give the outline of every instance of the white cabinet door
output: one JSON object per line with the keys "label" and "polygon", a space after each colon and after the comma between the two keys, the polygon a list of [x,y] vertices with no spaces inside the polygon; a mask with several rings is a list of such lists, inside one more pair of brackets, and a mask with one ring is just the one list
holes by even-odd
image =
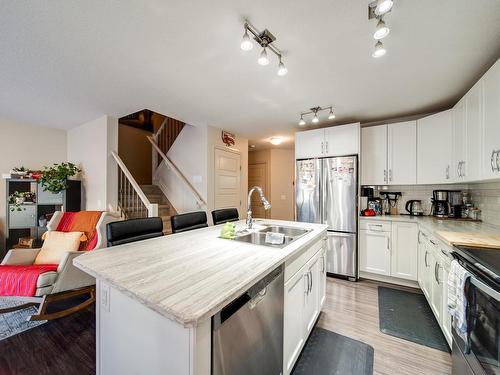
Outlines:
{"label": "white cabinet door", "polygon": [[417,274],[418,232],[418,225],[414,223],[392,222],[392,233],[391,238],[392,242],[391,253],[391,276],[409,280],[417,281]]}
{"label": "white cabinet door", "polygon": [[324,156],[325,140],[325,133],[324,129],[315,129],[296,133],[295,138],[295,153],[296,159],[312,158]]}
{"label": "white cabinet door", "polygon": [[429,298],[429,295],[426,283],[427,271],[426,261],[425,259],[427,247],[426,244],[426,236],[423,232],[419,230],[417,239],[418,241],[418,262],[417,277],[419,285],[422,290],[427,298]]}
{"label": "white cabinet door", "polygon": [[495,64],[485,75],[483,79],[483,116],[484,120],[483,141],[483,178],[496,178],[500,177],[500,59]]}
{"label": "white cabinet door", "polygon": [[452,345],[452,322],[451,315],[449,315],[447,306],[448,300],[448,287],[447,287],[449,272],[449,265],[443,262],[442,267],[442,282],[441,284],[443,288],[442,297],[442,319],[441,324],[442,330],[447,341],[450,346]]}
{"label": "white cabinet door", "polygon": [[447,183],[452,181],[451,176],[452,144],[451,140],[452,134],[452,110],[448,110],[424,118],[417,121],[417,180],[418,184],[432,184]]}
{"label": "white cabinet door", "polygon": [[326,299],[326,248],[323,248],[320,252],[320,256],[319,279],[319,310],[320,312],[322,308]]}
{"label": "white cabinet door", "polygon": [[383,275],[390,276],[391,259],[390,254],[390,232],[379,232],[368,230],[360,230],[360,270],[363,271]]}
{"label": "white cabinet door", "polygon": [[308,284],[306,291],[306,300],[304,312],[304,325],[306,329],[306,338],[313,329],[316,320],[319,315],[319,301],[320,269],[320,251],[306,264],[306,277]]}
{"label": "white cabinet door", "polygon": [[436,252],[436,249],[432,249],[429,255],[430,262],[431,266],[430,268],[431,278],[430,283],[431,281],[430,304],[432,309],[438,322],[440,322],[442,314],[443,292],[443,287],[441,277],[442,266],[441,265],[440,259]]}
{"label": "white cabinet door", "polygon": [[355,155],[359,154],[360,133],[360,126],[359,122],[354,124],[350,124],[325,128],[325,142],[324,156],[338,156]]}
{"label": "white cabinet door", "polygon": [[305,266],[285,283],[284,304],[284,360],[283,364],[286,375],[290,373],[304,343],[306,339],[305,328],[303,323],[305,314],[304,313],[306,305],[306,293],[309,285],[305,276]]}
{"label": "white cabinet door", "polygon": [[387,125],[385,125],[361,128],[361,185],[383,185],[387,184]]}
{"label": "white cabinet door", "polygon": [[453,110],[453,162],[451,171],[452,177],[455,181],[460,181],[465,179],[463,171],[467,159],[466,148],[466,128],[467,110],[465,97],[461,99],[455,106]]}
{"label": "white cabinet door", "polygon": [[389,184],[395,185],[416,184],[417,180],[417,173],[416,169],[417,157],[416,143],[417,145],[416,121],[410,121],[406,122],[388,124],[388,151],[387,155],[388,159],[388,180]]}
{"label": "white cabinet door", "polygon": [[482,144],[481,135],[483,131],[483,110],[482,106],[483,82],[479,81],[467,94],[465,98],[466,102],[466,157],[465,162],[462,166],[462,172],[466,181],[472,181],[481,179],[482,165]]}

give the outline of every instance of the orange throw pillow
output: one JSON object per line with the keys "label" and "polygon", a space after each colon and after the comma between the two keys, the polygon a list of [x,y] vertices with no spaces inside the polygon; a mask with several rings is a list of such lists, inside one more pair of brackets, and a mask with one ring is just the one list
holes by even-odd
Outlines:
{"label": "orange throw pillow", "polygon": [[59,264],[66,252],[78,250],[82,239],[87,237],[83,236],[83,232],[66,232],[50,231],[45,233],[43,245],[35,260],[34,264]]}

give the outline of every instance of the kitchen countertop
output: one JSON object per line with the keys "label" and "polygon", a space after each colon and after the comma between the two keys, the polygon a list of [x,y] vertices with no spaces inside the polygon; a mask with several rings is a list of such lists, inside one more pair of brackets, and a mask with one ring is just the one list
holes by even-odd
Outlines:
{"label": "kitchen countertop", "polygon": [[[209,318],[267,274],[306,246],[326,233],[327,225],[271,220],[254,220],[254,228],[264,223],[303,228],[313,230],[284,248],[274,248],[218,238],[221,229],[220,225],[109,248],[96,250],[75,258],[74,262],[75,266],[100,280],[104,281],[134,299],[162,315],[186,326],[193,326],[201,321]],[[236,222],[237,229],[245,229],[245,221]]]}
{"label": "kitchen countertop", "polygon": [[380,216],[360,216],[360,220],[374,221],[387,221],[410,222],[414,222],[419,224],[448,245],[453,246],[453,244],[437,232],[453,232],[477,234],[500,234],[500,227],[480,222],[455,220],[451,219],[441,219],[430,216],[391,215],[382,215]]}

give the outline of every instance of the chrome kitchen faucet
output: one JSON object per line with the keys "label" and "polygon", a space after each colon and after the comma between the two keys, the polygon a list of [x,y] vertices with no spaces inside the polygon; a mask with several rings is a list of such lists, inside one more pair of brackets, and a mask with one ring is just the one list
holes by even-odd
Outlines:
{"label": "chrome kitchen faucet", "polygon": [[271,205],[264,195],[262,188],[258,186],[253,186],[249,191],[247,201],[247,220],[246,218],[247,229],[252,229],[253,223],[251,204],[251,198],[254,191],[257,191],[259,194],[261,202],[265,210],[271,209]]}

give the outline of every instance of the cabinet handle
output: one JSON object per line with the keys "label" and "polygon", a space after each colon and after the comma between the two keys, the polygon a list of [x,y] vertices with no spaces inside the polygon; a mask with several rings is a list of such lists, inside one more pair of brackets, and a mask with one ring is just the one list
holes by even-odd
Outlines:
{"label": "cabinet handle", "polygon": [[496,170],[499,171],[500,171],[500,150],[497,150],[496,153]]}
{"label": "cabinet handle", "polygon": [[[308,293],[309,295],[309,289],[310,279],[309,272],[308,272],[304,275],[305,277],[305,279],[304,279],[307,283],[306,289],[304,293],[307,295]],[[307,282],[306,280],[307,277]]]}
{"label": "cabinet handle", "polygon": [[[496,169],[495,170],[495,166],[494,164],[496,151],[494,150],[492,150],[490,163],[491,165],[491,169],[493,173]],[[498,168],[498,165],[497,166]]]}
{"label": "cabinet handle", "polygon": [[391,183],[393,179],[392,174],[392,169],[389,169],[389,180]]}
{"label": "cabinet handle", "polygon": [[427,258],[428,252],[427,250],[425,253],[424,259],[425,267],[427,268],[429,266],[427,262]]}
{"label": "cabinet handle", "polygon": [[432,240],[428,240],[434,245],[437,246],[437,243],[435,242],[431,239]]}
{"label": "cabinet handle", "polygon": [[460,161],[457,165],[457,176],[460,177],[461,177],[461,166],[462,162]]}
{"label": "cabinet handle", "polygon": [[313,284],[313,280],[312,271],[309,271],[310,278],[309,276],[309,278],[310,284],[308,293],[310,293],[312,290]]}
{"label": "cabinet handle", "polygon": [[329,150],[329,146],[328,148],[329,145],[327,140],[326,142],[326,154],[328,154]]}
{"label": "cabinet handle", "polygon": [[439,263],[435,263],[435,268],[434,273],[435,279],[438,285],[440,285],[439,276],[439,271],[440,265]]}
{"label": "cabinet handle", "polygon": [[464,161],[462,161],[461,170],[461,177],[466,177],[465,168],[465,166],[466,162]]}
{"label": "cabinet handle", "polygon": [[384,182],[387,182],[387,171],[388,170],[384,169]]}
{"label": "cabinet handle", "polygon": [[[369,229],[369,230],[373,231],[377,231],[381,232],[383,228],[383,225],[381,224],[370,224],[368,225]],[[376,228],[378,229],[373,229]]]}
{"label": "cabinet handle", "polygon": [[391,250],[390,243],[390,239],[389,237],[385,237],[387,238],[387,249],[390,253]]}
{"label": "cabinet handle", "polygon": [[450,168],[449,164],[446,168],[446,179],[449,179],[450,177]]}
{"label": "cabinet handle", "polygon": [[324,142],[321,142],[321,154],[324,154]]}

